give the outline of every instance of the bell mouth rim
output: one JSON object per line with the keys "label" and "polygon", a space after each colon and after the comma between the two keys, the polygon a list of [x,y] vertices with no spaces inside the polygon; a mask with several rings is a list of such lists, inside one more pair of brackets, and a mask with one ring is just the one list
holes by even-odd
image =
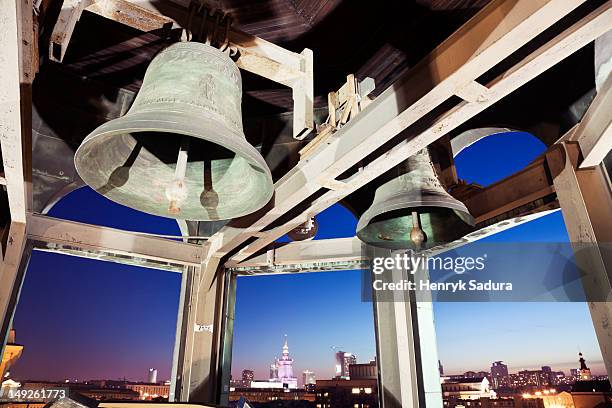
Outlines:
{"label": "bell mouth rim", "polygon": [[361,215],[358,221],[356,229],[357,234],[366,228],[371,221],[378,216],[386,212],[402,210],[414,209],[432,207],[450,209],[462,215],[457,214],[462,221],[469,226],[474,227],[475,223],[474,217],[470,214],[468,209],[461,202],[453,204],[442,200],[428,200],[425,196],[423,200],[400,200],[397,195],[395,200],[388,201],[384,204],[377,204],[373,205]]}
{"label": "bell mouth rim", "polygon": [[[366,225],[356,229],[356,237],[365,244],[377,247],[394,250],[402,250],[406,249],[419,250],[427,250],[461,239],[465,235],[458,235],[457,238],[447,241],[438,237],[432,236],[418,247],[409,237],[409,231],[401,235],[401,239],[391,236],[387,239],[375,234],[378,232],[376,225],[385,222],[381,220],[376,221],[376,217],[387,214],[400,212],[404,210],[404,214],[395,214],[394,218],[402,218],[411,217],[411,208],[400,208],[393,210],[389,210],[371,217],[368,221]],[[462,233],[468,233],[472,231],[473,226],[466,222],[464,217],[468,216],[473,219],[469,213],[465,213],[449,206],[443,206],[423,205],[419,207],[411,207],[414,209],[445,209],[452,213],[456,228],[463,228]],[[435,212],[426,212],[422,214],[429,214],[430,217],[438,217],[443,216],[439,213]],[[408,224],[413,225],[410,221]]]}
{"label": "bell mouth rim", "polygon": [[[261,196],[260,200],[254,201],[251,207],[239,212],[218,218],[195,218],[187,216],[163,214],[137,208],[133,208],[141,212],[166,218],[196,221],[210,221],[229,220],[249,215],[263,208],[273,197],[275,190],[271,172],[260,152],[246,140],[244,135],[230,130],[214,119],[203,117],[195,125],[186,120],[181,120],[185,115],[175,112],[164,112],[165,117],[172,117],[177,120],[166,119],[162,120],[151,115],[159,115],[159,112],[148,111],[144,112],[128,113],[121,117],[107,122],[94,129],[82,142],[75,152],[74,159],[75,168],[80,178],[89,186],[96,191],[83,175],[89,172],[81,159],[91,148],[91,143],[95,140],[101,140],[128,133],[156,132],[188,136],[224,147],[243,159],[266,178],[267,193]],[[107,199],[122,205],[127,205],[106,195]],[[205,123],[214,126],[214,131],[204,126]],[[186,128],[180,129],[175,126],[179,123]],[[144,125],[136,126],[135,124],[140,122]],[[220,139],[214,139],[215,135]]]}

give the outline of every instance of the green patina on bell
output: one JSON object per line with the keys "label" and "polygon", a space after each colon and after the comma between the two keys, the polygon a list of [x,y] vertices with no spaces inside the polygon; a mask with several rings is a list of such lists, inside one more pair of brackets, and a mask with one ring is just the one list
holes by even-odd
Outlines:
{"label": "green patina on bell", "polygon": [[113,201],[150,214],[180,219],[209,221],[231,219],[249,214],[263,207],[273,196],[273,184],[270,171],[260,153],[248,143],[243,132],[241,112],[242,84],[239,70],[230,57],[214,47],[194,42],[172,44],[156,56],[148,67],[142,86],[129,112],[122,117],[103,124],[87,136],[75,154],[75,166],[81,178],[96,191]]}
{"label": "green patina on bell", "polygon": [[[358,222],[357,229],[357,237],[364,242],[376,246],[393,249],[424,249],[455,240],[470,232],[474,224],[474,220],[463,203],[452,197],[443,187],[436,174],[428,149],[423,149],[396,167],[394,171],[395,177],[377,188],[372,205],[363,213]],[[413,215],[418,215],[418,219],[413,219]]]}

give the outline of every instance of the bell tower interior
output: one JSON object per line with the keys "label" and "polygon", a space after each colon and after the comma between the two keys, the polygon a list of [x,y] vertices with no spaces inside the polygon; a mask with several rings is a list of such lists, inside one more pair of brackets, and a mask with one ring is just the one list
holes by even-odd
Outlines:
{"label": "bell tower interior", "polygon": [[[375,3],[340,0],[3,0],[0,4],[0,145],[2,159],[0,199],[1,255],[0,279],[1,343],[5,352],[31,251],[45,248],[79,257],[103,257],[119,263],[147,262],[155,267],[181,273],[182,284],[167,405],[229,406],[236,277],[240,276],[371,269],[374,257],[403,253],[433,255],[461,248],[497,233],[561,211],[571,241],[606,373],[612,374],[612,252],[604,248],[612,242],[612,0],[387,0]],[[443,407],[431,298],[405,292],[391,302],[372,296],[378,356],[376,378],[380,407]],[[110,200],[141,212],[177,221],[179,235],[148,234],[51,217],[47,211],[64,196],[85,185]],[[530,133],[544,145],[544,151],[519,170],[486,186],[461,179],[455,166],[456,156],[480,140],[514,132]],[[350,238],[317,239],[317,231],[323,228],[316,216],[339,203],[359,220]],[[392,272],[407,277],[407,268],[395,268]],[[297,384],[298,372],[285,375]],[[490,153],[503,162],[504,151]],[[426,266],[415,275],[429,277]],[[108,401],[100,407],[123,407]]]}

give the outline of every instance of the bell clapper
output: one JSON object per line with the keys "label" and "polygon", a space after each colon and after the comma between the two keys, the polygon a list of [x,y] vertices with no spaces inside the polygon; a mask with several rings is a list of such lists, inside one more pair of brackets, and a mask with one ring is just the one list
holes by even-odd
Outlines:
{"label": "bell clapper", "polygon": [[168,185],[165,190],[166,196],[169,201],[168,213],[177,214],[181,211],[180,206],[188,196],[188,190],[185,181],[185,177],[187,166],[189,143],[190,137],[184,136],[181,140],[181,145],[179,149],[176,165],[174,178]]}
{"label": "bell clapper", "polygon": [[422,243],[426,240],[426,236],[420,225],[419,215],[417,211],[412,211],[412,218],[413,226],[410,232],[410,239],[415,245],[420,250]]}

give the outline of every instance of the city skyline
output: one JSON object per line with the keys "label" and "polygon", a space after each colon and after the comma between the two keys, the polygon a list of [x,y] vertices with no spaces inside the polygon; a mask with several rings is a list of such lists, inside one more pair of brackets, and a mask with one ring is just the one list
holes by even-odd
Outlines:
{"label": "city skyline", "polygon": [[[549,367],[554,371],[563,371],[566,376],[570,376],[570,370],[579,368],[578,358],[576,362],[572,363],[574,365],[569,365],[570,363],[566,363],[566,368],[562,370],[561,366],[558,366],[551,363],[546,363],[534,364],[530,366],[514,366],[508,365],[508,373],[514,373],[525,370],[539,370],[543,367]],[[603,361],[594,361],[588,360],[589,367],[591,370],[594,376],[606,376],[605,368],[603,365]],[[491,372],[491,365],[487,368],[480,369],[476,368],[468,368],[454,372],[448,372],[445,368],[444,376],[453,376],[462,375],[468,372]],[[598,373],[593,367],[600,364],[600,370]],[[496,360],[501,361],[505,364],[507,362],[503,360]]]}
{"label": "city skyline", "polygon": [[[566,376],[570,376],[570,370],[579,368],[580,364],[578,358],[579,354],[576,354],[576,359],[572,362],[566,362],[564,366],[560,366],[549,362],[534,362],[529,366],[518,366],[508,365],[509,362],[504,360],[493,360],[489,366],[483,368],[465,367],[455,372],[449,372],[445,369],[443,376],[459,376],[469,372],[486,372],[491,373],[491,365],[496,362],[501,362],[507,366],[509,373],[515,373],[526,370],[539,370],[543,367],[549,367],[554,371],[562,371]],[[588,360],[588,364],[591,371],[594,376],[606,376],[605,367],[602,360],[596,361]],[[236,368],[240,373],[240,375],[232,378],[242,378],[242,373],[246,370],[254,373],[262,372],[266,372],[264,367],[244,367],[240,369]],[[260,378],[255,374],[255,380],[265,380],[266,378],[262,377]],[[307,368],[299,372],[311,371]],[[363,363],[366,361],[358,360],[357,363]],[[444,362],[440,359],[440,363],[445,367]],[[318,371],[312,371],[316,375],[318,376]],[[334,371],[334,375],[328,378],[334,378],[336,373]],[[599,366],[599,372],[597,368]]]}
{"label": "city skyline", "polygon": [[[30,262],[14,321],[18,342],[25,345],[24,354],[12,371],[16,377],[42,379],[142,378],[148,368],[157,367],[159,379],[169,379],[174,340],[180,282],[179,274],[35,251]],[[296,372],[312,369],[321,379],[333,376],[333,345],[352,352],[364,363],[376,356],[372,304],[361,301],[361,272],[355,271],[274,276],[240,277],[238,281],[232,374],[236,375],[244,367],[255,367],[257,378],[266,378],[270,362],[277,354],[279,340],[286,334],[291,338]],[[495,360],[512,361],[519,368],[552,365],[558,370],[575,363],[572,357],[580,350],[586,355],[594,374],[600,372],[601,357],[588,311],[585,303],[523,303],[501,304],[435,303],[434,310],[439,357],[448,372],[486,369]],[[491,137],[466,149],[457,159],[457,170],[461,178],[486,185],[520,169],[544,151],[543,145],[533,137],[504,135]],[[111,202],[86,187],[70,194],[51,209],[50,216],[129,230],[166,234],[181,234],[174,220],[149,216]],[[494,236],[490,240],[568,242],[562,215],[558,212]],[[354,236],[356,218],[339,204],[318,215],[319,231],[316,239]],[[494,150],[504,150],[507,157],[504,161],[495,160]]]}

